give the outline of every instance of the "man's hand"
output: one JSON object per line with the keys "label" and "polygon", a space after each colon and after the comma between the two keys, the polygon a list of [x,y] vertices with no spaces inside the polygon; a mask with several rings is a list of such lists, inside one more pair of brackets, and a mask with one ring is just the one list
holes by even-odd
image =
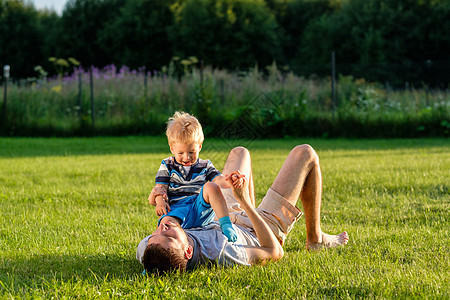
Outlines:
{"label": "man's hand", "polygon": [[241,174],[231,174],[232,184],[235,188],[242,188],[244,186],[244,182],[246,181],[245,175]]}
{"label": "man's hand", "polygon": [[271,260],[275,261],[282,258],[284,254],[283,250],[275,235],[267,224],[254,208],[249,194],[248,187],[249,183],[244,176],[238,179],[243,180],[242,186],[232,183],[234,175],[230,175],[227,180],[232,184],[233,197],[237,200],[249,217],[261,246],[250,246],[245,248],[248,256],[248,262],[251,264],[264,264]]}
{"label": "man's hand", "polygon": [[156,197],[158,196],[162,196],[164,200],[168,201],[167,190],[167,185],[160,184],[156,184],[153,188],[148,198],[149,204],[152,205],[156,205]]}
{"label": "man's hand", "polygon": [[240,171],[238,170],[236,170],[227,175],[226,174],[226,179],[229,183],[230,185],[235,187],[236,188],[242,188],[245,180],[245,175],[240,173]]}
{"label": "man's hand", "polygon": [[163,215],[168,213],[166,212],[170,212],[170,207],[167,201],[161,196],[157,196],[156,199],[156,204],[155,211],[158,216],[162,216]]}
{"label": "man's hand", "polygon": [[248,205],[252,206],[250,198],[248,194],[248,186],[249,184],[245,176],[238,171],[235,171],[227,175],[227,181],[231,184],[232,188],[233,194],[237,201],[242,205]]}

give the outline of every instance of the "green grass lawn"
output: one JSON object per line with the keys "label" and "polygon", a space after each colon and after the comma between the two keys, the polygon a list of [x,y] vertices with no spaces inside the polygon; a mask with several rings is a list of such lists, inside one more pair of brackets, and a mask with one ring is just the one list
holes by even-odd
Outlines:
{"label": "green grass lawn", "polygon": [[[227,268],[202,268],[188,273],[163,277],[141,276],[142,268],[134,256],[138,242],[155,228],[157,217],[146,201],[161,159],[170,155],[164,138],[142,137],[119,138],[76,138],[58,139],[0,138],[0,298],[220,298],[236,299],[357,298],[450,298],[449,233],[450,140],[446,139],[390,140],[337,140],[309,139],[257,141],[241,141],[252,152],[257,198],[261,199],[271,184],[290,149],[297,144],[310,143],[320,156],[324,183],[322,215],[322,229],[329,233],[349,232],[350,240],[346,247],[313,253],[306,252],[304,219],[300,220],[286,241],[285,256],[281,261],[264,266]],[[236,141],[206,140],[201,158],[210,158],[220,170],[223,166],[230,146],[237,145]]]}

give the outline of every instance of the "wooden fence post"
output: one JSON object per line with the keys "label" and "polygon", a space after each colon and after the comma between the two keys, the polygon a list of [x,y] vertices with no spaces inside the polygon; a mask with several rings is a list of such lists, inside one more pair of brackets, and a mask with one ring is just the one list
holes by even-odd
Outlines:
{"label": "wooden fence post", "polygon": [[3,124],[6,125],[7,109],[7,92],[8,80],[10,76],[10,67],[9,65],[5,65],[4,68],[4,89],[3,108]]}
{"label": "wooden fence post", "polygon": [[336,76],[335,71],[336,73],[335,58],[335,51],[332,51],[332,58],[331,65],[332,73],[331,71],[332,79],[331,85],[332,93],[332,101],[333,111],[335,111],[337,107],[336,98]]}
{"label": "wooden fence post", "polygon": [[144,68],[144,103],[146,110],[149,107],[148,102],[148,77],[146,68]]}
{"label": "wooden fence post", "polygon": [[78,111],[78,115],[81,120],[82,116],[82,73],[79,73],[78,76],[78,105],[79,109]]}
{"label": "wooden fence post", "polygon": [[91,108],[91,113],[92,127],[96,126],[95,125],[95,110],[94,95],[93,78],[93,69],[92,71],[93,65],[92,67],[91,65],[89,74],[90,78],[90,90]]}
{"label": "wooden fence post", "polygon": [[8,81],[7,78],[4,78],[4,89],[3,102],[2,117],[3,125],[7,125],[6,124],[7,107],[6,109],[7,102],[7,85]]}
{"label": "wooden fence post", "polygon": [[205,100],[203,99],[204,97],[204,73],[203,75],[204,69],[204,62],[205,61],[201,60],[200,67],[200,87],[202,100]]}

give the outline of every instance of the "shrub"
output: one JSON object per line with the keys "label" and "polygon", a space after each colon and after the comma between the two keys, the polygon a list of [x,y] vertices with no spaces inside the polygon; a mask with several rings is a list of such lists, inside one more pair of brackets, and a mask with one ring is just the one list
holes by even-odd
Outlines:
{"label": "shrub", "polygon": [[131,70],[126,67],[117,68],[113,65],[100,69],[93,68],[94,90],[94,112],[92,106],[89,85],[89,74],[79,66],[72,74],[50,80],[34,79],[30,85],[8,85],[7,117],[1,128],[1,135],[21,135],[91,135],[162,134],[168,117],[176,110],[186,111],[198,116],[205,128],[205,133],[210,136],[229,136],[247,138],[258,138],[291,136],[396,137],[449,136],[450,103],[446,91],[424,89],[396,90],[363,80],[341,76],[338,85],[338,105],[335,109],[331,102],[330,83],[323,79],[307,79],[279,71],[274,64],[266,75],[254,67],[246,72],[228,72],[208,67],[199,70],[193,65],[178,76],[169,76],[167,70],[160,72],[148,72],[143,69]]}

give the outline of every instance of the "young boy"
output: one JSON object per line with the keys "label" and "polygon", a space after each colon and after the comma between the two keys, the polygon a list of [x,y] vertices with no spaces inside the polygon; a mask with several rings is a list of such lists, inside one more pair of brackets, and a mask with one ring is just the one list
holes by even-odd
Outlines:
{"label": "young boy", "polygon": [[222,175],[213,165],[211,161],[198,158],[204,138],[202,128],[199,122],[195,117],[183,112],[176,112],[168,121],[166,133],[172,156],[163,160],[156,176],[156,184],[148,199],[150,204],[156,206],[155,210],[157,215],[161,217],[158,222],[165,216],[171,216],[181,219],[181,228],[188,228],[205,226],[211,222],[216,213],[223,233],[231,243],[237,240],[237,236],[230,220],[227,205],[220,188],[231,188],[231,184],[227,179],[230,175],[232,184],[236,186],[242,186],[244,176],[237,171],[232,172],[226,176]]}

